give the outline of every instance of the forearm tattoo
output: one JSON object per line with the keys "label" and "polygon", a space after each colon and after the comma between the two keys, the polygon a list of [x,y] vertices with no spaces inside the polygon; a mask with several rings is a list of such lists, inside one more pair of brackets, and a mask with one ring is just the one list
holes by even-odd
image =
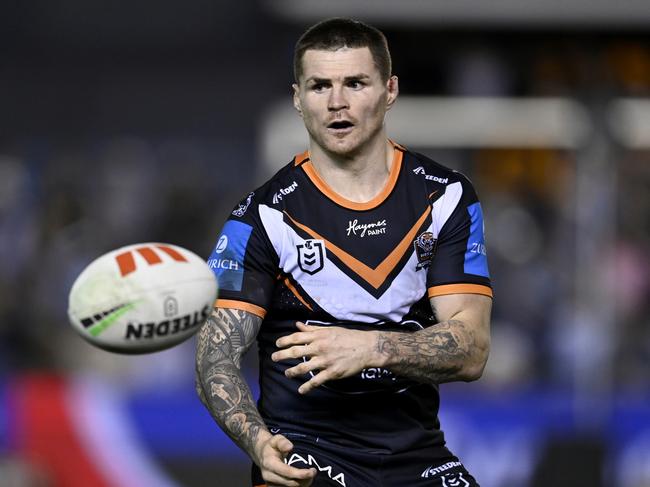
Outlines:
{"label": "forearm tattoo", "polygon": [[222,428],[242,449],[251,454],[260,430],[266,427],[256,407],[249,388],[240,370],[241,358],[253,342],[261,325],[261,318],[244,311],[229,309],[215,309],[198,333],[196,360],[196,387],[198,395],[213,417]]}
{"label": "forearm tattoo", "polygon": [[377,344],[378,352],[386,358],[391,371],[400,376],[407,377],[420,382],[433,383],[441,383],[464,379],[463,371],[474,358],[474,352],[477,346],[474,331],[463,322],[456,319],[439,323],[424,330],[412,333],[404,332],[380,333]]}

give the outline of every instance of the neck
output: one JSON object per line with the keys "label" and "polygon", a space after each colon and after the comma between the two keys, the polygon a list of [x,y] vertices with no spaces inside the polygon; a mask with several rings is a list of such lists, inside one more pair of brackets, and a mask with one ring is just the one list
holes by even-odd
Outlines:
{"label": "neck", "polygon": [[384,136],[379,142],[370,146],[367,150],[349,157],[327,152],[314,143],[310,144],[310,159],[316,171],[324,182],[335,192],[341,196],[353,202],[364,203],[371,200],[381,192],[388,180],[393,160],[394,147]]}

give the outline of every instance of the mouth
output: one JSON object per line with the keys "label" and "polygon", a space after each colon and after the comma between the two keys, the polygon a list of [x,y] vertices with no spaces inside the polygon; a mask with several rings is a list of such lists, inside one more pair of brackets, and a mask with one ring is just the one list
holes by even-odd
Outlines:
{"label": "mouth", "polygon": [[341,135],[349,133],[354,127],[353,123],[347,120],[338,120],[331,123],[327,125],[328,131],[329,131],[335,134],[341,134]]}

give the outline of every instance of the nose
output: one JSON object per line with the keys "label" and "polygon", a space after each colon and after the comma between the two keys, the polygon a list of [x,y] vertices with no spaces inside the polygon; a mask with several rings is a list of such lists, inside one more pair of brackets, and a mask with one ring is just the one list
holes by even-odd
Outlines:
{"label": "nose", "polygon": [[329,111],[334,111],[334,112],[349,108],[349,104],[346,97],[342,86],[333,86],[330,92],[328,103],[328,107]]}

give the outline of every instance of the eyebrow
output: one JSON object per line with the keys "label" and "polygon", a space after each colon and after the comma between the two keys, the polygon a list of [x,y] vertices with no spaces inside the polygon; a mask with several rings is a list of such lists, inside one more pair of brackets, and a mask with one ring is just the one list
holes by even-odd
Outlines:
{"label": "eyebrow", "polygon": [[[343,81],[346,82],[358,80],[370,79],[370,76],[364,73],[360,73],[355,75],[350,76],[346,76]],[[305,82],[308,83],[312,82],[315,83],[324,83],[332,81],[330,78],[323,78],[315,76],[306,79]]]}

